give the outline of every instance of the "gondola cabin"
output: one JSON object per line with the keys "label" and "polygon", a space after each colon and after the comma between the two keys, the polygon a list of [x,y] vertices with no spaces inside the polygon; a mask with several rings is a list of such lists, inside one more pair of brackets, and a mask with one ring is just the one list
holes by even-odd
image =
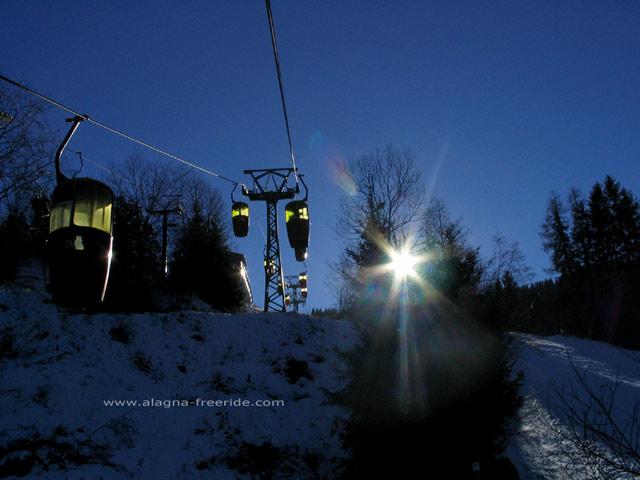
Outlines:
{"label": "gondola cabin", "polygon": [[99,181],[87,178],[66,179],[58,184],[53,193],[47,247],[50,270],[50,287],[55,303],[71,306],[87,306],[99,303],[103,300],[106,291],[112,254],[112,210],[114,195],[111,189]]}
{"label": "gondola cabin", "polygon": [[309,216],[307,203],[304,201],[294,201],[288,203],[285,208],[285,218],[288,237],[290,245],[295,251],[296,261],[305,261],[307,257],[307,251],[309,240]]}
{"label": "gondola cabin", "polygon": [[241,202],[234,202],[232,205],[232,222],[234,234],[237,237],[246,237],[248,233],[249,227],[249,207],[247,203]]}
{"label": "gondola cabin", "polygon": [[300,273],[298,277],[298,281],[299,287],[304,288],[308,287],[307,286],[307,279],[308,281],[307,273],[305,272],[301,273]]}

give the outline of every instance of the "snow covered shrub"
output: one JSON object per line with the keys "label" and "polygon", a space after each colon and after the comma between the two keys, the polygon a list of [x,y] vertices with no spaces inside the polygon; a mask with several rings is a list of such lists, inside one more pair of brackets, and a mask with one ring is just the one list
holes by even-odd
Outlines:
{"label": "snow covered shrub", "polygon": [[304,453],[302,448],[295,446],[276,446],[270,442],[254,443],[244,441],[235,443],[231,452],[223,453],[198,461],[195,466],[198,471],[206,471],[221,465],[225,465],[230,469],[249,478],[258,478],[265,479],[280,478],[284,479],[293,478],[339,478],[335,476],[328,477],[322,470],[320,455],[310,452]]}
{"label": "snow covered shrub", "polygon": [[110,447],[96,442],[90,438],[83,438],[82,433],[74,432],[63,426],[58,426],[51,433],[43,434],[32,427],[24,429],[24,434],[5,441],[0,441],[0,478],[15,477],[26,477],[33,473],[45,471],[45,472],[66,471],[82,465],[101,465],[119,470],[119,467],[110,461],[112,453]]}
{"label": "snow covered shrub", "polygon": [[287,377],[287,380],[290,384],[294,384],[303,378],[313,382],[313,375],[309,368],[308,362],[292,358],[288,358],[286,362],[286,366],[282,367],[281,365],[275,364],[272,372],[282,374]]}
{"label": "snow covered shrub", "polygon": [[163,376],[162,372],[155,366],[150,355],[146,355],[143,351],[137,350],[133,355],[131,360],[135,368],[139,371],[145,375],[150,377],[154,381],[158,382],[162,380]]}
{"label": "snow covered shrub", "polygon": [[0,361],[4,359],[14,359],[18,357],[19,353],[17,349],[16,342],[16,336],[12,328],[5,328],[0,331]]}
{"label": "snow covered shrub", "polygon": [[132,341],[133,335],[133,330],[130,325],[129,325],[122,320],[110,329],[109,333],[112,340],[127,345]]}

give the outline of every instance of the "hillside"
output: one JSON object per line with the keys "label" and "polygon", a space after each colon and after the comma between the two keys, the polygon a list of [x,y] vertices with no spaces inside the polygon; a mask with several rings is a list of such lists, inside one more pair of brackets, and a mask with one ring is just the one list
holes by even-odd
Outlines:
{"label": "hillside", "polygon": [[[0,478],[69,479],[188,478],[336,478],[350,454],[340,441],[350,411],[334,403],[332,394],[341,391],[351,379],[344,355],[360,342],[351,322],[302,315],[250,313],[229,316],[197,308],[189,311],[137,314],[87,314],[64,310],[48,302],[38,274],[23,276],[17,283],[0,287]],[[594,479],[594,473],[580,463],[582,454],[567,438],[571,423],[559,393],[577,393],[579,399],[587,400],[577,379],[582,378],[595,392],[615,390],[614,417],[623,428],[632,428],[630,413],[640,398],[640,359],[637,353],[603,343],[569,337],[513,334],[517,370],[524,371],[524,402],[518,422],[514,423],[506,454],[516,466],[522,479]]]}
{"label": "hillside", "polygon": [[[274,478],[309,478],[334,476],[345,456],[339,438],[348,412],[331,401],[331,394],[346,386],[349,375],[341,354],[357,344],[357,336],[349,322],[289,314],[264,314],[226,315],[195,311],[149,314],[81,314],[69,312],[46,302],[44,293],[36,287],[38,279],[26,279],[19,285],[0,287],[0,376],[0,410],[2,414],[0,444],[0,479],[14,475],[48,479],[189,478],[248,478],[255,472],[270,472]],[[245,401],[249,406],[202,404],[209,400]],[[129,401],[125,406],[106,405],[110,400]],[[255,406],[264,401],[277,402],[270,406]],[[179,399],[181,405],[166,402]]]}

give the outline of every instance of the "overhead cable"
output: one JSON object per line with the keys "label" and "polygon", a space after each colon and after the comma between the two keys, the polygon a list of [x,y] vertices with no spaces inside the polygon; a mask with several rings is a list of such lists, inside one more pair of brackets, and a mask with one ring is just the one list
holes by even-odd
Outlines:
{"label": "overhead cable", "polygon": [[176,155],[172,154],[153,145],[138,139],[124,132],[107,125],[92,118],[85,114],[81,114],[77,111],[24,85],[1,74],[0,79],[21,89],[28,93],[37,97],[51,104],[76,116],[82,117],[87,121],[101,128],[164,156],[207,174],[221,179],[238,186],[240,183],[232,179],[188,161]]}
{"label": "overhead cable", "polygon": [[295,178],[297,183],[297,169],[294,152],[291,132],[285,100],[284,88],[276,39],[275,27],[271,7],[270,0],[265,0],[266,7],[270,31],[272,47],[273,51],[280,94],[285,123],[291,159]]}

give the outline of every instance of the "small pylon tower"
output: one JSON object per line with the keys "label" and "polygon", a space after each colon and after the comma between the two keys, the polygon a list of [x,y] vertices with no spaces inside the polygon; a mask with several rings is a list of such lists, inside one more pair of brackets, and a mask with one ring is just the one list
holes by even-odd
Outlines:
{"label": "small pylon tower", "polygon": [[[149,212],[153,215],[158,215],[162,216],[162,251],[163,273],[166,281],[168,277],[168,232],[169,228],[177,227],[177,223],[169,222],[169,215],[183,215],[184,211],[180,199],[180,195],[165,195],[161,198],[169,198],[171,202],[164,202],[161,208]],[[152,200],[157,200],[157,197],[152,197]],[[169,205],[169,203],[173,203],[173,205]]]}
{"label": "small pylon tower", "polygon": [[266,244],[264,254],[265,284],[264,311],[287,311],[284,296],[284,275],[281,263],[278,230],[277,201],[287,199],[293,199],[299,191],[299,186],[289,186],[290,175],[294,173],[294,168],[280,168],[278,169],[265,169],[245,170],[244,173],[252,177],[253,188],[249,189],[244,187],[242,193],[252,201],[264,201],[266,205],[267,221]]}
{"label": "small pylon tower", "polygon": [[299,305],[306,305],[307,293],[307,273],[304,272],[297,276],[285,276],[286,283],[285,286],[286,288],[285,303],[292,306],[294,312],[299,314]]}

